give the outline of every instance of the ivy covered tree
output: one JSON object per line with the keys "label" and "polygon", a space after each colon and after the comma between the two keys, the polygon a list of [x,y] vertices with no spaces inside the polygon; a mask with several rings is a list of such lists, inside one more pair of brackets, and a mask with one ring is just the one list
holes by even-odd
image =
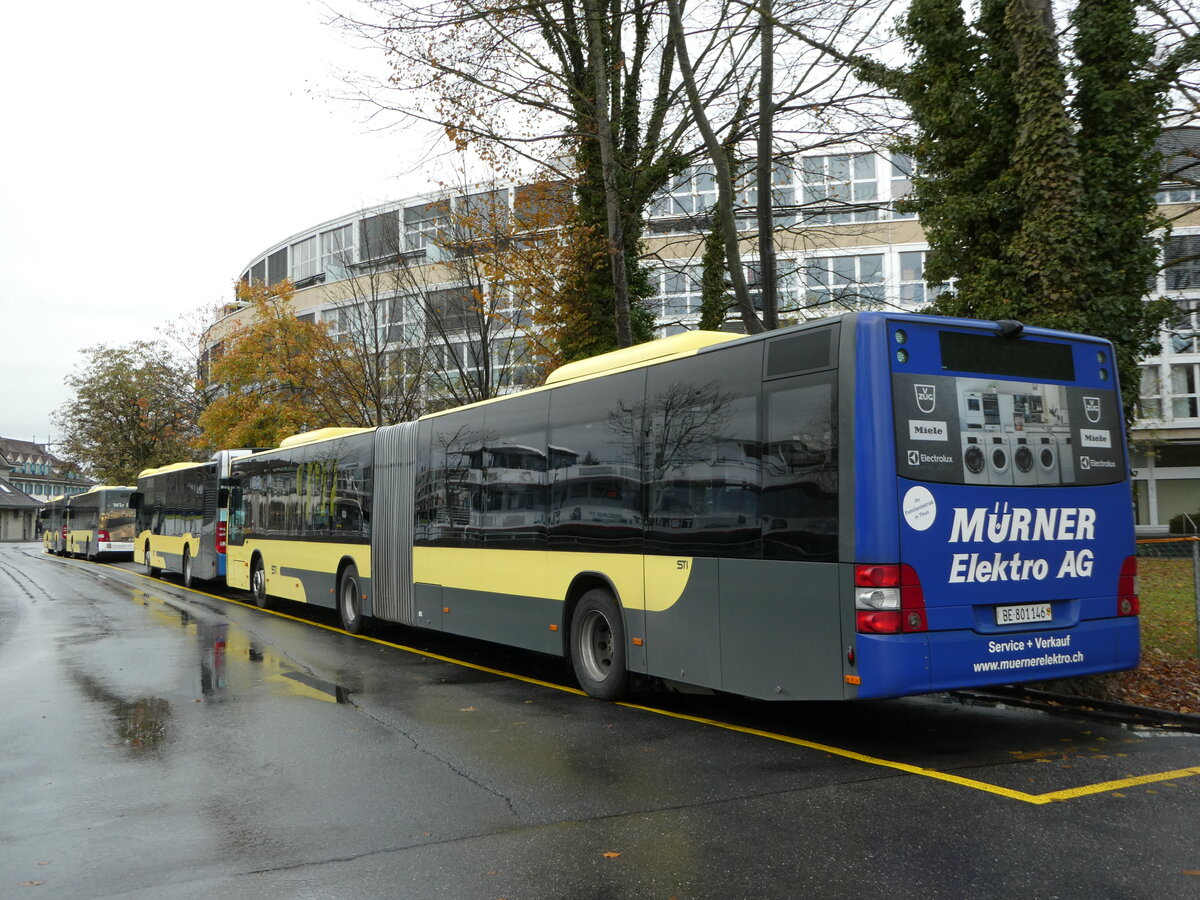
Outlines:
{"label": "ivy covered tree", "polygon": [[[1061,49],[1049,0],[981,0],[975,22],[968,22],[957,0],[914,0],[900,32],[914,60],[903,71],[865,62],[860,73],[902,99],[911,110],[914,132],[903,144],[918,166],[908,207],[919,214],[930,248],[925,274],[931,283],[954,279],[954,288],[937,299],[932,311],[992,319],[1004,318],[1105,336],[1116,344],[1121,378],[1128,387],[1137,385],[1136,361],[1152,349],[1158,327],[1169,311],[1164,301],[1146,302],[1145,292],[1155,273],[1163,223],[1154,207],[1160,160],[1154,150],[1170,88],[1181,67],[1195,62],[1200,45],[1193,37],[1162,53],[1139,21],[1135,0],[1081,0],[1069,14],[1069,49]],[[1129,389],[1125,398],[1130,409],[1137,393]]]}

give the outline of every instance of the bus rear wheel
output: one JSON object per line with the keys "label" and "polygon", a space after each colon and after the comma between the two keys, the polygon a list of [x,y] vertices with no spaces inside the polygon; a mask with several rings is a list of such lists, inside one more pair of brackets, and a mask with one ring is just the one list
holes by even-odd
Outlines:
{"label": "bus rear wheel", "polygon": [[151,551],[149,541],[144,546],[144,565],[147,576],[158,578],[161,573],[161,569],[152,565],[151,560]]}
{"label": "bus rear wheel", "polygon": [[261,609],[269,609],[269,598],[266,591],[265,576],[265,569],[261,558],[256,557],[252,563],[250,581],[250,588],[256,605]]}
{"label": "bus rear wheel", "polygon": [[593,588],[584,594],[574,612],[571,625],[570,648],[572,665],[581,688],[592,698],[611,701],[622,698],[628,691],[629,677],[626,662],[625,631],[620,609],[611,593],[603,588]]}
{"label": "bus rear wheel", "polygon": [[365,620],[362,610],[362,595],[356,565],[349,564],[343,572],[340,579],[338,589],[338,607],[344,630],[352,634],[359,634],[363,632]]}
{"label": "bus rear wheel", "polygon": [[191,557],[189,548],[185,547],[183,556],[181,569],[182,575],[182,583],[185,588],[191,588],[193,583],[193,562]]}

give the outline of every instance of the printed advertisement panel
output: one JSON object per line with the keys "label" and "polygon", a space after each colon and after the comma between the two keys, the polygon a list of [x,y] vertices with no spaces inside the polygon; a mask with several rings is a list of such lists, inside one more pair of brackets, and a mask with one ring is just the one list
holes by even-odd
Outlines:
{"label": "printed advertisement panel", "polygon": [[1122,481],[1126,467],[1121,425],[1122,413],[1114,390],[966,376],[895,374],[893,383],[898,473],[904,477],[927,482],[1005,486],[1046,486],[1106,484]]}

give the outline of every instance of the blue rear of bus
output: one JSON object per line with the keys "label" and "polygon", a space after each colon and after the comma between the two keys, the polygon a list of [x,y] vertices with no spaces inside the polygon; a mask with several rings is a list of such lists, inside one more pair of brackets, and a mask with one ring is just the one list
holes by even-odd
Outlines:
{"label": "blue rear of bus", "polygon": [[1112,349],[1106,341],[1044,330],[921,316],[863,314],[856,317],[855,504],[855,665],[858,697],[886,697],[957,688],[1044,680],[1132,668],[1139,660],[1134,528],[1123,416]]}

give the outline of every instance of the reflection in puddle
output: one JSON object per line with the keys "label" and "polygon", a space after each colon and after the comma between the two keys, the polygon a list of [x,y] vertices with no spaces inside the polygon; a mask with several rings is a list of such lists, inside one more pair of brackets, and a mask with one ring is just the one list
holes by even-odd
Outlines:
{"label": "reflection in puddle", "polygon": [[134,756],[153,756],[168,742],[173,711],[171,704],[168,700],[156,697],[140,697],[132,700],[121,697],[96,680],[78,671],[73,671],[70,675],[86,697],[106,707],[111,717],[119,744]]}
{"label": "reflection in puddle", "polygon": [[274,692],[335,703],[350,703],[351,691],[344,686],[326,681],[300,669],[270,648],[251,638],[245,631],[223,620],[215,621],[199,611],[177,606],[157,595],[134,589],[130,595],[135,602],[151,611],[155,620],[163,624],[183,628],[195,636],[198,656],[199,694],[207,702],[225,702],[253,689],[257,683],[266,682]]}

